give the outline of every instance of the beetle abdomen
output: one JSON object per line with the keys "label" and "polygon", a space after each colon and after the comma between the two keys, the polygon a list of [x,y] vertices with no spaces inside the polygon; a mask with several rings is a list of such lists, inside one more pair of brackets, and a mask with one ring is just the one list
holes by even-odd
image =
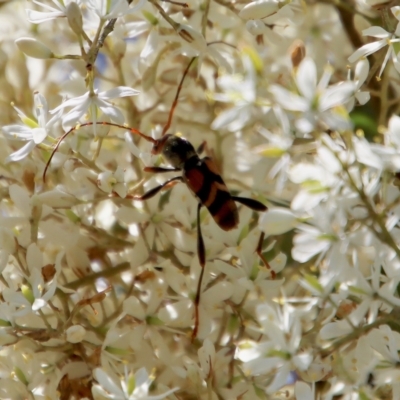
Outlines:
{"label": "beetle abdomen", "polygon": [[232,198],[230,193],[220,174],[218,172],[215,165],[211,159],[206,157],[202,159],[194,157],[185,163],[183,174],[186,183],[190,189],[202,204],[206,206],[216,223],[224,230],[230,230],[236,227],[238,223],[238,212],[236,204]]}

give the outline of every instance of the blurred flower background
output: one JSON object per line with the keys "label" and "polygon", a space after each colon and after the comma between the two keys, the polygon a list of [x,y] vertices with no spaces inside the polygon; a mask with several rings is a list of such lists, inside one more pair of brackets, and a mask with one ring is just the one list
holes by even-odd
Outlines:
{"label": "blurred flower background", "polygon": [[[17,0],[0,2],[0,330],[0,399],[297,399],[399,399],[400,301],[400,100],[400,5],[398,1],[340,0],[190,0],[186,2],[167,0]],[[136,131],[160,139],[178,93],[179,97],[168,132],[187,138],[204,155],[212,158],[232,195],[256,199],[269,208],[261,214],[238,204],[239,225],[228,233],[220,228],[204,206],[199,212],[206,258],[199,308],[199,324],[196,339],[192,334],[195,328],[195,301],[201,269],[197,252],[197,199],[185,184],[179,183],[142,202],[135,198],[182,172],[150,173],[143,168],[169,166]],[[256,251],[262,234],[260,258]]]}

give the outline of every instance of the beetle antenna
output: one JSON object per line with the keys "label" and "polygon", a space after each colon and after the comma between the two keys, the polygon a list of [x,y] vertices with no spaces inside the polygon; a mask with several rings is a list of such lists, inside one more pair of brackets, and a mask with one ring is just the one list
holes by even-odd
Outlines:
{"label": "beetle antenna", "polygon": [[169,128],[170,128],[174,112],[178,102],[179,97],[183,84],[184,81],[188,73],[190,68],[194,61],[197,57],[193,57],[188,64],[185,70],[178,87],[177,90],[173,103],[170,110],[167,123],[163,129],[162,134],[162,136],[164,136]]}
{"label": "beetle antenna", "polygon": [[46,174],[52,160],[60,145],[67,136],[74,131],[86,126],[99,125],[105,125],[112,126],[127,130],[131,132],[140,136],[147,141],[155,144],[157,141],[151,137],[144,134],[138,130],[134,128],[127,127],[123,125],[118,124],[109,122],[89,122],[80,124],[72,128],[68,131],[63,134],[58,140],[48,160],[44,169],[43,176],[43,183],[46,179]]}

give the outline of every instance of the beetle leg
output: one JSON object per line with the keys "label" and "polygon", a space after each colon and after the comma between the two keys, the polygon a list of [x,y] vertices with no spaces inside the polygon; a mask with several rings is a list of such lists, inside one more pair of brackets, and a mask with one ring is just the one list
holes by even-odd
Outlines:
{"label": "beetle leg", "polygon": [[244,197],[232,196],[232,199],[246,206],[251,209],[256,210],[254,211],[264,212],[268,210],[267,206],[266,206],[262,203],[256,200],[249,198]]}
{"label": "beetle leg", "polygon": [[172,168],[154,167],[146,167],[142,170],[146,172],[157,173],[161,173],[181,171],[180,170],[179,168]]}
{"label": "beetle leg", "polygon": [[263,262],[267,269],[269,269],[271,274],[271,278],[274,279],[276,278],[276,274],[275,271],[273,271],[270,265],[262,253],[262,248],[265,235],[265,234],[263,231],[260,235],[260,236],[256,250],[257,255],[259,256],[262,262]]}
{"label": "beetle leg", "polygon": [[202,154],[205,149],[207,149],[208,152],[208,148],[207,143],[205,140],[197,147],[196,151],[198,155]]}
{"label": "beetle leg", "polygon": [[[269,209],[262,203],[256,200],[249,198],[244,197],[232,196],[232,199],[246,206],[255,211],[264,212]],[[276,278],[276,273],[272,269],[270,265],[262,253],[262,248],[265,234],[263,231],[260,236],[256,250],[256,252],[259,257],[267,269],[269,269],[271,274],[271,278],[274,279]]]}
{"label": "beetle leg", "polygon": [[194,302],[195,310],[195,321],[194,328],[192,334],[192,341],[196,338],[198,330],[199,324],[199,307],[201,291],[202,282],[205,268],[205,249],[204,242],[201,230],[200,217],[200,212],[202,205],[201,203],[198,203],[197,214],[197,249],[198,257],[201,268],[200,276],[198,281],[197,290]]}
{"label": "beetle leg", "polygon": [[135,200],[143,201],[148,199],[152,197],[162,190],[164,188],[171,184],[173,182],[178,181],[183,182],[183,177],[181,176],[177,176],[179,177],[175,177],[168,180],[162,184],[154,188],[149,190],[149,191],[142,195],[130,195],[125,198],[127,198]]}

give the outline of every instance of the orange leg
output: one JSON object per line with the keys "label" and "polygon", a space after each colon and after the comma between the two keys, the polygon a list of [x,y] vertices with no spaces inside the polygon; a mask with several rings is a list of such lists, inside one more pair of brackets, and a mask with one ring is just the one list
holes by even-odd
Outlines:
{"label": "orange leg", "polygon": [[[238,202],[256,211],[263,212],[267,211],[267,207],[262,203],[256,200],[249,198],[244,197],[232,196],[233,200]],[[272,269],[268,262],[265,258],[262,253],[262,249],[264,237],[265,235],[263,231],[260,236],[256,250],[257,255],[258,255],[266,267],[266,268],[270,270],[272,279],[276,279],[276,273]]]}
{"label": "orange leg", "polygon": [[267,269],[269,269],[271,274],[271,278],[274,279],[276,278],[276,274],[275,271],[273,271],[270,265],[263,255],[262,252],[263,241],[264,239],[265,234],[263,231],[260,235],[260,236],[256,250],[257,255],[259,256],[262,262],[263,262]]}
{"label": "orange leg", "polygon": [[143,201],[148,199],[152,197],[162,190],[164,188],[168,186],[169,186],[176,181],[183,181],[183,177],[179,176],[170,179],[162,184],[150,190],[144,194],[142,195],[130,195],[125,198],[127,198],[135,200]]}

